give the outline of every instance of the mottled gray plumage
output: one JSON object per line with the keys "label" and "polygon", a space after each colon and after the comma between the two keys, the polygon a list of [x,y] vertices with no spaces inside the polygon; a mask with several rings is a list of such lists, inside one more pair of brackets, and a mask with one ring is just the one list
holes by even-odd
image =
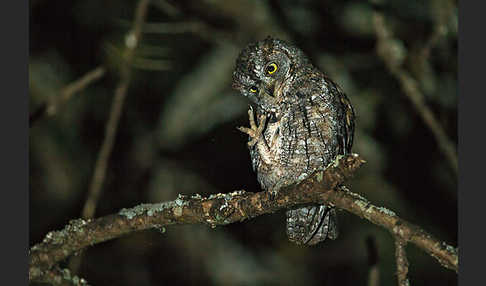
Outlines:
{"label": "mottled gray plumage", "polygon": [[[250,135],[249,147],[253,166],[259,182],[264,190],[275,192],[282,187],[299,182],[318,170],[324,169],[340,154],[346,154],[351,151],[354,129],[354,113],[350,102],[338,86],[312,65],[300,49],[286,42],[270,38],[248,45],[239,55],[233,77],[233,87],[242,94],[250,98],[256,106],[256,121],[251,107],[249,111],[250,128],[239,127],[240,130]],[[338,235],[335,209],[325,205],[309,205],[287,210],[287,233],[290,240],[299,244],[315,244],[328,238],[335,239]]]}

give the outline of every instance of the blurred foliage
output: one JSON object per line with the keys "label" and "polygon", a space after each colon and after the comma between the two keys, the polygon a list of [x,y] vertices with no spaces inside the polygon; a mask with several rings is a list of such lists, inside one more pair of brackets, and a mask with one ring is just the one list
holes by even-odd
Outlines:
{"label": "blurred foliage", "polygon": [[[140,203],[175,199],[178,194],[229,192],[238,189],[259,191],[246,146],[247,137],[234,127],[248,124],[246,112],[249,102],[231,90],[231,74],[239,50],[249,42],[270,35],[290,40],[302,48],[316,65],[344,88],[355,108],[357,117],[354,151],[361,154],[368,162],[349,184],[350,188],[378,205],[383,205],[451,244],[457,245],[457,181],[431,133],[375,52],[376,39],[371,19],[374,9],[380,9],[402,48],[404,65],[418,82],[427,102],[451,139],[457,144],[457,2],[450,0],[335,1],[285,0],[280,1],[234,0],[172,1],[152,0],[142,41],[136,51],[133,74],[96,216],[103,216]],[[52,116],[40,120],[30,130],[30,243],[38,243],[49,230],[59,229],[71,219],[79,217],[87,193],[119,74],[120,52],[125,44],[137,1],[80,1],[30,1],[30,52],[29,79],[31,112],[55,99],[62,87],[100,65],[106,66],[109,71],[105,77],[74,96]],[[94,285],[158,285],[162,284],[235,285],[365,285],[369,271],[366,237],[374,237],[378,250],[381,285],[395,285],[394,241],[386,231],[345,212],[339,212],[340,238],[311,248],[292,245],[285,237],[284,212],[215,229],[199,226],[177,226],[161,231],[142,232],[87,249],[79,274]],[[457,285],[457,274],[440,267],[436,260],[409,245],[410,277],[413,285]],[[426,58],[420,55],[421,50],[435,31],[440,31]]]}

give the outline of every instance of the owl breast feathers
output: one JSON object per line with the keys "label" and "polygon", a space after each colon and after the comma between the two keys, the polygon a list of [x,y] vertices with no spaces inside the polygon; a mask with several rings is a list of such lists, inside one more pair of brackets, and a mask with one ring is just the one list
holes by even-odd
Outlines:
{"label": "owl breast feathers", "polygon": [[[275,192],[281,187],[296,183],[306,178],[314,172],[323,169],[335,160],[337,155],[350,153],[353,141],[354,125],[354,111],[346,96],[337,85],[311,64],[303,52],[291,44],[276,39],[268,38],[262,41],[250,44],[239,55],[233,77],[233,87],[246,96],[256,105],[256,122],[253,116],[253,109],[249,111],[251,128],[239,128],[250,136],[249,148],[253,167],[257,174],[258,181],[264,190]],[[287,233],[290,240],[300,244],[315,244],[328,238],[337,238],[336,214],[332,207],[324,205],[309,205],[287,210]]]}

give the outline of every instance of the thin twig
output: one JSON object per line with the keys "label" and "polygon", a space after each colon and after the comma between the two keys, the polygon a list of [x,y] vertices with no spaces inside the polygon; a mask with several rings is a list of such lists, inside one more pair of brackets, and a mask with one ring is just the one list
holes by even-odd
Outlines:
{"label": "thin twig", "polygon": [[[106,124],[104,139],[96,161],[95,168],[86,201],[82,210],[82,217],[86,219],[94,217],[98,201],[100,196],[103,183],[105,179],[109,158],[112,151],[123,106],[131,79],[131,65],[134,58],[134,51],[141,39],[141,28],[144,22],[150,0],[141,0],[136,9],[132,30],[126,35],[126,47],[124,53],[123,64],[120,71],[120,80],[116,88],[110,112],[109,118]],[[82,253],[70,262],[70,268],[76,273],[81,263],[83,255]]]}
{"label": "thin twig", "polygon": [[153,2],[153,5],[158,8],[162,11],[166,13],[168,16],[173,17],[177,17],[181,15],[181,11],[172,4],[164,0],[157,0]]}
{"label": "thin twig", "polygon": [[80,78],[61,89],[58,96],[50,103],[44,103],[29,116],[29,126],[31,127],[37,122],[44,117],[54,115],[57,111],[61,105],[68,101],[73,95],[81,91],[94,82],[99,79],[105,74],[106,70],[103,66],[100,66],[87,73]]}
{"label": "thin twig", "polygon": [[86,220],[80,219],[71,221],[63,230],[50,232],[42,242],[32,247],[30,251],[29,275],[30,281],[36,281],[43,273],[71,255],[89,246],[134,232],[154,228],[160,229],[166,226],[177,224],[206,224],[212,227],[241,221],[265,214],[307,203],[327,203],[355,214],[389,230],[394,236],[414,244],[439,261],[442,266],[453,270],[458,271],[458,256],[457,249],[445,243],[438,240],[420,228],[400,218],[394,213],[386,208],[374,206],[364,198],[344,188],[337,188],[359,168],[364,162],[356,153],[339,159],[324,171],[320,171],[298,184],[280,189],[278,193],[263,192],[255,193],[240,191],[224,194],[217,194],[206,198],[196,195],[190,197],[180,196],[175,201],[153,204],[142,204],[130,209],[123,209],[119,213],[106,216],[93,220]]}
{"label": "thin twig", "polygon": [[[190,3],[186,1],[173,1],[174,3],[168,12],[165,6],[157,5],[160,10],[165,12],[169,15],[177,13],[191,18],[191,21],[198,20],[198,23],[186,31],[191,32],[195,35],[211,42],[222,42],[226,43],[230,42],[239,46],[246,45],[251,39],[260,38],[264,38],[270,35],[283,39],[289,39],[288,33],[278,25],[270,8],[266,4],[259,1],[249,2],[245,0],[235,0],[231,1],[198,1],[199,5],[191,5],[191,9],[186,9]],[[221,21],[232,23],[232,25],[221,26],[217,27],[211,23],[214,21],[209,21],[207,15],[212,15],[215,17],[221,17]],[[241,13],[241,9],[236,7],[245,7],[252,11],[252,13]],[[236,29],[228,29],[227,26],[233,26],[239,27]]]}
{"label": "thin twig", "polygon": [[454,13],[455,7],[454,3],[450,0],[442,1],[444,0],[436,0],[431,2],[431,9],[434,13],[434,22],[433,32],[425,42],[419,54],[421,58],[420,62],[421,61],[425,61],[429,57],[431,49],[436,46],[440,39],[446,35],[448,30],[447,25]]}
{"label": "thin twig", "polygon": [[424,97],[420,90],[416,81],[406,70],[402,68],[402,61],[401,57],[391,33],[387,28],[382,14],[375,12],[373,19],[378,42],[377,45],[377,54],[381,57],[391,74],[395,76],[400,83],[405,94],[411,101],[413,105],[426,124],[432,132],[436,139],[440,148],[447,159],[456,176],[458,172],[458,161],[456,148],[452,142],[448,138],[446,133],[441,125],[425,102]]}
{"label": "thin twig", "polygon": [[366,243],[368,251],[368,260],[370,268],[370,270],[368,276],[368,281],[367,285],[370,286],[378,286],[380,285],[379,280],[379,272],[378,261],[379,257],[378,256],[378,252],[375,239],[373,236],[369,236],[366,240]]}
{"label": "thin twig", "polygon": [[121,77],[118,85],[116,88],[109,117],[105,130],[105,136],[96,162],[94,174],[91,183],[87,199],[82,211],[82,218],[93,218],[100,193],[101,187],[104,181],[109,157],[111,153],[123,105],[131,79],[130,65],[133,59],[135,49],[141,39],[141,27],[144,21],[146,14],[149,0],[141,0],[137,6],[133,29],[127,36],[127,45],[125,52],[124,64],[121,70]]}
{"label": "thin twig", "polygon": [[398,286],[408,286],[410,285],[409,281],[407,277],[409,264],[407,259],[405,247],[406,247],[406,241],[399,237],[398,236],[395,240],[395,251],[397,272]]}

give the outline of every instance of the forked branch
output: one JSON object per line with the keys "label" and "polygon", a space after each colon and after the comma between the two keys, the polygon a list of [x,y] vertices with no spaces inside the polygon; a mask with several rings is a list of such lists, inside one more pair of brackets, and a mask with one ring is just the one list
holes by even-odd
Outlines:
{"label": "forked branch", "polygon": [[46,272],[71,255],[89,246],[137,231],[155,228],[159,229],[173,224],[206,224],[212,227],[238,222],[298,205],[308,203],[323,203],[332,204],[339,208],[344,209],[387,229],[395,236],[406,242],[412,243],[424,250],[439,261],[442,265],[457,272],[458,268],[457,249],[438,240],[420,228],[401,219],[391,211],[381,207],[374,206],[364,198],[351,192],[345,188],[336,188],[354,173],[364,162],[356,153],[347,156],[341,157],[324,171],[320,171],[298,184],[281,189],[276,195],[266,192],[251,193],[243,190],[225,194],[217,194],[204,198],[198,195],[189,196],[180,196],[174,201],[152,204],[142,204],[129,209],[123,209],[118,213],[92,220],[86,220],[80,219],[71,221],[63,230],[48,233],[44,241],[32,247],[30,251],[29,276],[30,281],[37,281],[43,277]]}

